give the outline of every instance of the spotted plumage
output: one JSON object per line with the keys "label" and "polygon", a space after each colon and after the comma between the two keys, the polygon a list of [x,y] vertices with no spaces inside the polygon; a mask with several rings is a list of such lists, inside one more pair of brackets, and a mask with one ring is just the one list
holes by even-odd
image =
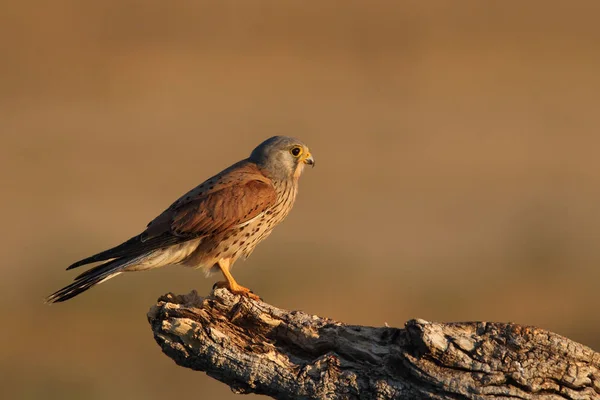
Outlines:
{"label": "spotted plumage", "polygon": [[232,292],[255,297],[248,289],[236,283],[229,271],[234,262],[241,257],[248,257],[259,243],[270,235],[273,228],[285,218],[291,209],[296,197],[299,178],[305,165],[314,165],[314,161],[306,145],[296,139],[283,136],[278,136],[268,139],[255,148],[249,157],[233,165],[194,188],[174,202],[171,206],[149,223],[143,232],[120,245],[74,263],[68,269],[100,261],[105,262],[75,277],[75,282],[49,296],[46,302],[59,302],[67,300],[106,280],[125,272],[154,269],[168,265],[180,265],[204,269],[208,273],[221,270],[226,280],[217,285],[229,288]]}

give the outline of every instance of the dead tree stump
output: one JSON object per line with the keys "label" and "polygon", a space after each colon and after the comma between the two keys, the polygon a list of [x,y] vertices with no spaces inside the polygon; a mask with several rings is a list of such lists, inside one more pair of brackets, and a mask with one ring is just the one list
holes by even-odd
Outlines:
{"label": "dead tree stump", "polygon": [[553,333],[537,328],[504,323],[475,322],[457,323],[438,323],[410,319],[403,328],[354,326],[297,311],[282,310],[268,304],[235,295],[224,289],[217,289],[207,298],[199,297],[195,291],[187,295],[164,294],[147,314],[155,338],[165,354],[182,366],[201,371],[230,386],[234,392],[263,394],[278,399],[580,399],[600,399],[600,354],[585,346]]}

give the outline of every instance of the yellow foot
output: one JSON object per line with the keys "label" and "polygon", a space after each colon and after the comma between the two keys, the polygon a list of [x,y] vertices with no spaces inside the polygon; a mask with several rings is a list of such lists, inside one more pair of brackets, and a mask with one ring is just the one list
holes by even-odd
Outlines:
{"label": "yellow foot", "polygon": [[218,281],[213,286],[213,290],[217,288],[226,288],[232,293],[248,297],[254,300],[261,301],[261,298],[253,293],[251,290],[238,284],[232,285],[230,286],[227,281]]}

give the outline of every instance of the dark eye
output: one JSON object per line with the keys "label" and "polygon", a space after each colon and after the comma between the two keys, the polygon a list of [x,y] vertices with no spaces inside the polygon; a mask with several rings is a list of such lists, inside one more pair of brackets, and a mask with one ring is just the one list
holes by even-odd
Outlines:
{"label": "dark eye", "polygon": [[291,154],[295,157],[297,157],[302,153],[302,149],[299,147],[294,147],[290,150]]}

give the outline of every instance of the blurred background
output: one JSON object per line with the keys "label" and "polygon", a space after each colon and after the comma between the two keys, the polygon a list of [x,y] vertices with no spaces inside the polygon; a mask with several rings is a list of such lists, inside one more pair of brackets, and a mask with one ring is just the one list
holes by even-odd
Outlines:
{"label": "blurred background", "polygon": [[600,252],[599,128],[600,72],[600,4],[596,1],[319,1],[92,1],[60,0],[3,2],[0,13],[0,168],[2,187],[0,294],[5,309],[0,333],[0,397],[7,399],[162,399],[166,396],[237,399],[224,384],[176,365],[157,347],[146,319],[147,310],[166,292],[207,294],[218,277],[205,279],[201,272],[176,267],[118,277],[64,304],[44,306],[42,298],[70,282],[77,272],[64,272],[66,265],[132,237],[177,197],[218,171],[244,157],[265,138],[280,133],[299,137],[310,146],[318,166],[305,172],[293,213],[248,260],[237,264],[233,275],[270,303],[357,324],[399,326],[412,317],[441,321],[487,320],[537,325],[600,350],[600,318],[597,313]]}

